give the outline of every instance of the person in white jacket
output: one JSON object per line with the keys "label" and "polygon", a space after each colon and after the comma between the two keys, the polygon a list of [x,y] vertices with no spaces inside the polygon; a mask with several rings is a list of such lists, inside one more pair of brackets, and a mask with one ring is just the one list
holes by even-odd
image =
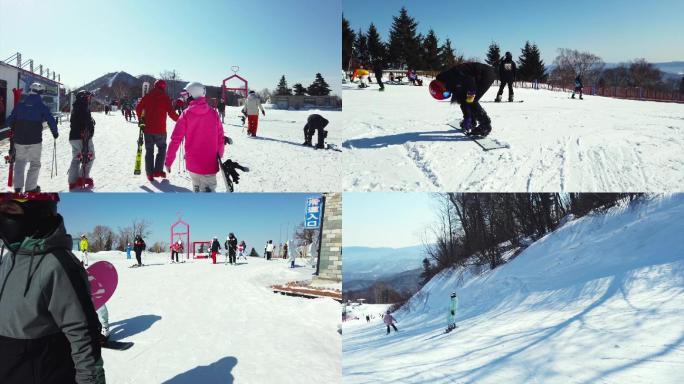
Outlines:
{"label": "person in white jacket", "polygon": [[259,111],[265,116],[265,111],[261,103],[260,98],[256,94],[252,89],[249,93],[242,112],[246,113],[248,122],[248,136],[256,137],[257,129],[258,125]]}
{"label": "person in white jacket", "polygon": [[265,248],[266,258],[267,260],[271,260],[275,247],[271,240],[269,240],[266,245]]}

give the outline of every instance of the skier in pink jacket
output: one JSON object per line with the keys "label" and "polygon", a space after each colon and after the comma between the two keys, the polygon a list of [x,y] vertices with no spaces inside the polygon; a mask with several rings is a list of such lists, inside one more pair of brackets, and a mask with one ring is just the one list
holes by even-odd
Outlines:
{"label": "skier in pink jacket", "polygon": [[398,330],[394,323],[396,322],[396,319],[390,314],[390,310],[387,310],[385,316],[384,314],[383,320],[387,327],[387,333],[389,336],[390,332],[390,326],[396,331],[394,332],[398,332]]}
{"label": "skier in pink jacket", "polygon": [[191,176],[194,192],[214,192],[217,184],[216,174],[219,170],[217,155],[222,158],[224,151],[224,131],[217,112],[206,103],[206,89],[201,83],[191,82],[184,88],[189,94],[189,105],[175,124],[165,163],[166,170],[170,172],[180,144],[184,141],[186,167]]}

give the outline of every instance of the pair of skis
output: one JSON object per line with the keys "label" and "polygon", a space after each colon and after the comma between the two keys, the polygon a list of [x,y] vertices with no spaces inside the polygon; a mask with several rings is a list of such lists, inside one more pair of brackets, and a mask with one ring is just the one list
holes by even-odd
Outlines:
{"label": "pair of skis", "polygon": [[137,149],[134,168],[134,175],[141,175],[142,156],[142,152],[144,139],[144,131],[145,125],[144,116],[140,115],[138,124],[139,128],[139,134],[137,142]]}

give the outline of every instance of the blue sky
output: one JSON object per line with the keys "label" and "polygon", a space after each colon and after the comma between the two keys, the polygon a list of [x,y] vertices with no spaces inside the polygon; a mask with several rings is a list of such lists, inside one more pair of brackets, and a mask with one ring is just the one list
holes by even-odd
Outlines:
{"label": "blue sky", "polygon": [[645,1],[641,0],[604,0],[544,1],[528,0],[506,1],[502,0],[480,1],[433,0],[428,2],[415,0],[387,0],[373,2],[372,6],[361,0],[343,0],[343,12],[356,32],[360,27],[365,32],[372,21],[376,25],[384,41],[387,41],[393,16],[398,15],[400,8],[406,6],[408,13],[418,21],[418,30],[424,34],[432,27],[441,43],[448,37],[456,49],[468,58],[478,57],[483,61],[490,41],[499,42],[503,52],[510,50],[517,59],[526,40],[537,43],[546,64],[551,64],[557,53],[557,48],[568,48],[591,52],[603,58],[604,62],[620,62],[642,57],[652,62],[676,61],[684,60],[682,17],[684,13],[684,1],[678,0]]}
{"label": "blue sky", "polygon": [[386,193],[379,192],[375,193],[343,193],[343,246],[387,247],[398,248],[422,244],[424,239],[430,241],[431,237],[425,238],[426,230],[434,220],[436,207],[433,193],[402,193],[392,192]]}
{"label": "blue sky", "polygon": [[249,248],[254,247],[260,254],[266,241],[270,239],[277,243],[280,237],[285,241],[289,222],[289,233],[292,238],[293,228],[305,219],[306,197],[315,197],[321,194],[297,194],[293,193],[271,194],[267,193],[215,194],[146,194],[124,193],[84,194],[66,193],[60,195],[59,212],[64,218],[68,233],[75,237],[91,231],[97,225],[107,225],[115,231],[120,227],[130,226],[134,219],[148,219],[152,225],[152,235],[145,240],[149,244],[157,240],[168,242],[170,235],[170,227],[178,218],[177,213],[182,212],[183,220],[190,225],[191,241],[208,241],[215,235],[220,239],[222,244],[229,232],[234,232],[239,240],[245,240]]}
{"label": "blue sky", "polygon": [[307,87],[319,71],[339,95],[339,63],[341,59],[341,1],[300,0],[292,1],[266,0],[192,0],[139,1],[131,0],[103,1],[81,0],[0,0],[0,12],[3,16],[0,26],[0,61],[18,51],[22,53],[24,61],[31,59],[61,74],[62,82],[69,86],[80,86],[106,73],[122,70],[134,75],[149,74],[156,76],[163,70],[177,69],[183,79],[218,86],[224,78],[231,74],[230,66],[239,65],[241,75],[250,81],[250,89],[275,88],[281,75],[285,74],[290,86],[299,81]]}

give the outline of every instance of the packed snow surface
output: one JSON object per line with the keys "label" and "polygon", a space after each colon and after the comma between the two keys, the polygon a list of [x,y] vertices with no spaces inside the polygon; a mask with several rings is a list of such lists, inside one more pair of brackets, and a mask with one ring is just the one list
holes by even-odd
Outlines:
{"label": "packed snow surface", "polygon": [[[224,160],[229,158],[249,168],[251,172],[241,173],[239,184],[235,185],[235,192],[302,192],[341,191],[342,177],[340,163],[341,153],[330,150],[316,150],[300,145],[304,142],[303,128],[309,115],[316,112],[329,120],[327,143],[341,144],[341,111],[321,111],[317,110],[297,111],[266,109],[266,116],[260,116],[257,138],[248,138],[239,118],[240,111],[239,107],[227,107],[223,132],[235,142],[225,148]],[[92,113],[96,123],[94,136],[95,156],[91,175],[95,183],[94,191],[105,192],[188,192],[192,190],[192,184],[188,172],[179,165],[180,149],[167,181],[157,178],[152,184],[146,180],[144,168],[144,148],[142,174],[138,176],[133,175],[139,129],[136,122],[126,122],[120,112],[111,112],[108,116],[103,113]],[[51,177],[53,146],[54,141],[49,130],[43,132],[42,167],[38,184],[44,192],[57,192],[68,191],[67,172],[72,159],[71,147],[68,140],[69,124],[67,116],[58,127],[60,135],[56,142],[58,177]],[[167,119],[167,139],[169,142],[175,122]],[[7,178],[8,164],[0,162],[0,176]],[[225,188],[221,175],[217,174],[217,191],[222,192]],[[7,153],[9,145],[5,139],[0,147],[3,154]]]}
{"label": "packed snow surface", "polygon": [[170,264],[169,254],[143,253],[144,268],[129,268],[135,260],[127,260],[124,252],[102,252],[90,255],[90,261],[107,260],[116,266],[119,277],[119,286],[108,304],[112,340],[131,341],[136,344],[127,351],[102,350],[108,383],[339,383],[341,366],[341,343],[337,328],[340,322],[340,305],[332,299],[308,299],[275,294],[268,288],[272,284],[310,280],[313,269],[302,259],[297,259],[297,268],[290,269],[284,260],[265,261],[261,258],[252,258],[235,266],[220,264],[212,265],[210,259],[198,259],[179,264]]}
{"label": "packed snow surface", "polygon": [[[345,322],[343,338],[343,383],[356,383],[673,383],[684,383],[684,243],[680,240],[684,229],[684,195],[675,195],[614,209],[605,214],[587,216],[568,223],[534,243],[509,263],[479,275],[468,268],[445,270],[433,278],[403,307],[394,314],[399,332],[386,335],[382,320],[377,318],[367,324],[365,319]],[[460,299],[456,315],[457,329],[445,335],[449,296],[455,290]]]}
{"label": "packed snow surface", "polygon": [[435,101],[428,93],[427,80],[425,86],[387,85],[385,92],[379,92],[375,83],[363,90],[351,83],[343,86],[344,108],[344,151],[342,159],[345,171],[344,187],[345,191],[414,191],[535,192],[580,191],[584,192],[653,191],[678,191],[684,188],[684,104],[623,100],[585,95],[585,100],[569,99],[569,93],[515,88],[515,98],[523,103],[492,103],[498,88],[493,86],[482,98],[493,127],[490,137],[509,144],[511,148],[484,151],[471,140],[446,124],[462,120],[459,105]]}

